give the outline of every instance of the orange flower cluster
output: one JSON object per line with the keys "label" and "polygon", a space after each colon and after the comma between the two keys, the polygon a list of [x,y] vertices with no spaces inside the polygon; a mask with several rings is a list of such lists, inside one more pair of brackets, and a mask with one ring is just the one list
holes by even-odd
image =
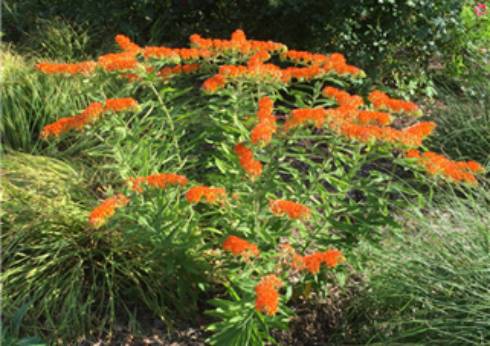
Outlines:
{"label": "orange flower cluster", "polygon": [[180,61],[180,57],[176,50],[171,48],[165,47],[152,46],[144,47],[143,54],[146,59],[152,58],[159,59],[164,59],[172,62],[179,63]]}
{"label": "orange flower cluster", "polygon": [[388,110],[397,113],[407,113],[417,115],[419,115],[420,111],[419,107],[415,104],[411,102],[402,100],[394,99],[391,98],[386,94],[378,90],[374,90],[369,94],[368,98],[371,103],[375,109],[380,110]]}
{"label": "orange flower cluster", "polygon": [[138,102],[135,99],[131,98],[113,98],[111,99],[107,99],[105,105],[104,110],[106,111],[110,111],[117,112],[135,108],[138,106]]}
{"label": "orange flower cluster", "polygon": [[94,102],[85,109],[80,114],[69,117],[65,117],[60,119],[53,123],[44,126],[41,132],[40,137],[45,139],[51,136],[58,137],[62,134],[71,130],[80,130],[86,125],[93,122],[99,118],[102,114],[104,112],[104,108],[102,104],[98,102]]}
{"label": "orange flower cluster", "polygon": [[272,136],[277,130],[276,119],[274,115],[272,114],[273,110],[273,102],[269,97],[265,96],[260,99],[258,103],[258,110],[256,114],[259,120],[257,124],[251,131],[251,137],[252,143],[257,144],[262,143],[260,144],[267,145],[272,140]]}
{"label": "orange flower cluster", "polygon": [[137,101],[131,98],[123,98],[121,99],[107,99],[104,106],[98,102],[91,103],[87,108],[77,115],[62,118],[53,123],[44,126],[41,132],[40,137],[45,139],[51,136],[58,137],[62,134],[72,130],[82,130],[83,127],[98,120],[103,113],[109,111],[120,111],[132,108],[138,105]]}
{"label": "orange flower cluster", "polygon": [[196,186],[189,189],[186,194],[186,198],[189,203],[199,203],[204,197],[206,203],[213,204],[220,202],[223,203],[226,199],[226,192],[224,188],[219,188],[203,186]]}
{"label": "orange flower cluster", "polygon": [[120,34],[119,34],[115,36],[115,40],[118,45],[123,51],[130,52],[138,53],[138,52],[142,51],[142,48],[131,40],[130,38],[124,35]]}
{"label": "orange flower cluster", "polygon": [[261,51],[272,52],[282,51],[288,49],[283,44],[270,41],[247,40],[245,33],[241,30],[237,30],[232,33],[230,40],[214,39],[207,39],[202,37],[198,34],[194,34],[190,36],[190,42],[193,47],[211,50],[218,53],[237,52],[247,55]]}
{"label": "orange flower cluster", "polygon": [[125,196],[121,194],[119,194],[105,200],[95,208],[91,212],[89,216],[89,222],[92,227],[97,228],[101,227],[107,220],[109,218],[114,215],[116,209],[123,207],[129,203],[129,199]]}
{"label": "orange flower cluster", "polygon": [[265,313],[270,316],[276,315],[278,309],[279,303],[279,295],[278,290],[282,285],[282,281],[276,276],[271,274],[263,277],[260,281],[255,287],[256,297],[255,307],[257,311]]}
{"label": "orange flower cluster", "polygon": [[343,55],[336,53],[328,56],[297,51],[288,51],[281,56],[291,61],[311,65],[304,67],[288,67],[283,69],[273,64],[267,64],[264,62],[270,59],[270,53],[288,50],[284,45],[268,42],[247,40],[245,35],[242,30],[237,30],[232,35],[232,40],[218,40],[204,39],[200,36],[196,34],[191,36],[191,44],[197,48],[213,50],[218,52],[237,51],[249,57],[246,66],[240,65],[229,65],[221,66],[219,74],[223,78],[218,78],[214,76],[207,80],[203,86],[204,91],[214,92],[231,80],[238,78],[245,78],[253,80],[259,80],[263,82],[288,83],[293,79],[304,80],[309,80],[320,77],[328,73],[333,72],[340,74],[347,74],[358,75],[362,74],[362,70],[347,64]]}
{"label": "orange flower cluster", "polygon": [[291,62],[300,64],[311,65],[321,65],[326,64],[329,60],[327,56],[322,54],[308,52],[308,51],[289,50],[281,56]]}
{"label": "orange flower cluster", "polygon": [[158,73],[158,76],[164,78],[174,75],[181,74],[190,74],[195,72],[199,70],[200,66],[199,64],[184,64],[182,65],[176,65],[172,67],[165,67],[161,69]]}
{"label": "orange flower cluster", "polygon": [[322,71],[318,74],[323,74],[333,72],[341,75],[346,74],[356,76],[363,76],[364,72],[360,69],[352,65],[347,64],[345,57],[339,53],[334,53],[328,56],[321,54],[312,53],[305,51],[290,50],[282,55],[283,58],[294,63],[303,64],[318,67]]}
{"label": "orange flower cluster", "polygon": [[147,176],[137,177],[130,178],[130,182],[132,183],[131,190],[141,193],[143,190],[141,185],[146,185],[157,188],[164,189],[170,185],[178,185],[183,186],[188,183],[188,179],[184,176],[172,173],[160,173]]}
{"label": "orange flower cluster", "polygon": [[318,66],[312,66],[308,67],[288,67],[282,70],[282,76],[281,80],[285,83],[290,83],[292,79],[309,81],[310,80],[321,77],[325,74],[324,70]]}
{"label": "orange flower cluster", "polygon": [[96,67],[97,63],[93,61],[85,61],[71,64],[66,63],[40,63],[36,64],[36,68],[43,73],[48,74],[68,74],[72,75],[79,74],[90,74],[94,72]]}
{"label": "orange flower cluster", "polygon": [[108,71],[114,71],[131,70],[136,68],[138,64],[136,57],[135,51],[125,51],[120,53],[112,53],[103,55],[98,58],[98,64],[104,69]]}
{"label": "orange flower cluster", "polygon": [[271,58],[270,54],[266,51],[260,51],[256,53],[247,61],[247,65],[250,67],[252,67],[260,65]]}
{"label": "orange flower cluster", "polygon": [[410,137],[421,138],[425,138],[432,134],[433,130],[436,128],[436,124],[434,122],[426,121],[424,122],[419,122],[409,127],[404,129],[403,131],[406,135]]}
{"label": "orange flower cluster", "polygon": [[291,115],[284,124],[285,131],[288,131],[299,126],[304,124],[308,122],[313,122],[317,128],[321,128],[324,125],[325,119],[328,113],[324,108],[313,108],[315,109],[308,108],[303,109],[296,109],[292,111]]}
{"label": "orange flower cluster", "polygon": [[209,93],[213,93],[215,92],[226,85],[226,81],[224,77],[219,74],[217,74],[205,80],[202,86],[203,90]]}
{"label": "orange flower cluster", "polygon": [[339,107],[328,109],[319,108],[311,109],[294,109],[284,125],[285,132],[308,122],[313,122],[317,128],[321,128],[326,121],[330,129],[344,136],[363,142],[368,142],[373,140],[407,146],[420,146],[425,138],[431,134],[435,127],[435,123],[431,122],[420,122],[410,127],[400,130],[394,128],[388,127],[392,120],[390,114],[383,112],[358,109],[365,104],[361,96],[356,95],[352,95],[345,91],[332,87],[328,86],[323,89],[323,94],[327,97],[335,100]]}
{"label": "orange flower cluster", "polygon": [[309,255],[303,256],[299,255],[290,244],[286,243],[281,245],[282,249],[290,259],[290,263],[291,267],[295,270],[306,270],[315,276],[320,271],[320,267],[323,262],[328,268],[335,268],[339,264],[345,261],[345,259],[341,251],[334,249],[329,250],[322,252],[316,252]]}
{"label": "orange flower cluster", "polygon": [[[258,62],[253,65],[242,66],[240,65],[226,65],[220,66],[219,73],[209,78],[204,83],[202,88],[206,91],[213,92],[222,87],[228,82],[237,79],[243,78],[251,80],[265,82],[269,81],[279,83],[282,79],[282,71],[278,66],[271,64],[265,64]],[[208,88],[211,84],[215,87]]]}
{"label": "orange flower cluster", "polygon": [[373,111],[360,111],[358,115],[358,122],[362,125],[371,125],[386,126],[390,124],[392,120],[390,115],[389,113]]}
{"label": "orange flower cluster", "polygon": [[357,109],[364,104],[361,97],[357,95],[351,95],[344,91],[330,87],[326,87],[323,91],[326,96],[334,99],[339,105],[339,107],[330,109],[318,108],[302,108],[293,110],[284,124],[284,130],[288,131],[309,122],[314,123],[317,128],[321,128],[327,120],[330,129],[344,136],[363,142],[378,141],[415,147],[421,145],[423,140],[431,134],[436,126],[434,122],[420,122],[401,130],[386,126],[391,123],[391,117],[388,113],[373,111],[361,110]]}
{"label": "orange flower cluster", "polygon": [[352,95],[347,92],[333,87],[328,86],[323,89],[323,93],[326,97],[334,99],[336,103],[340,106],[349,107],[353,109],[357,109],[365,104],[363,100],[359,95]]}
{"label": "orange flower cluster", "polygon": [[247,259],[251,256],[259,256],[260,252],[257,245],[251,243],[247,241],[236,236],[231,235],[226,238],[223,244],[223,250],[231,252],[235,256],[240,255]]}
{"label": "orange flower cluster", "polygon": [[180,48],[175,49],[175,50],[177,54],[178,54],[182,61],[193,61],[201,59],[207,59],[212,57],[213,53],[210,51],[206,49],[190,48]]}
{"label": "orange flower cluster", "polygon": [[368,142],[373,140],[396,144],[399,144],[412,147],[417,147],[421,145],[423,140],[432,133],[433,129],[437,126],[432,122],[420,122],[408,128],[401,130],[389,127],[383,127],[371,125],[359,125],[351,123],[344,124],[339,131],[347,137],[363,142]]}
{"label": "orange flower cluster", "polygon": [[310,215],[310,209],[302,204],[287,200],[271,200],[269,206],[272,213],[279,216],[286,215],[291,219],[307,219]]}
{"label": "orange flower cluster", "polygon": [[405,157],[415,159],[430,175],[440,175],[454,182],[465,182],[474,185],[478,184],[475,174],[482,173],[484,172],[484,167],[475,161],[453,161],[442,155],[434,152],[430,152],[421,153],[416,150],[408,150]]}
{"label": "orange flower cluster", "polygon": [[[246,66],[240,65],[224,65],[220,67],[219,75],[220,75],[225,79],[223,85],[230,80],[240,78],[246,78],[257,81],[279,83],[286,84],[290,83],[292,79],[303,80],[310,80],[321,77],[330,71],[329,69],[316,65],[305,67],[288,67],[283,69],[273,64],[269,64],[263,63],[271,57],[266,51],[260,51],[249,59]],[[343,73],[348,73],[338,67],[335,72],[341,71]],[[362,99],[357,96],[357,103],[360,99],[362,105]]]}
{"label": "orange flower cluster", "polygon": [[320,266],[323,262],[328,268],[334,268],[345,260],[344,259],[342,252],[336,249],[332,249],[322,252],[316,252],[312,254],[301,257],[296,257],[295,259],[296,263],[293,265],[300,267],[296,269],[302,269],[306,270],[314,275],[318,274],[320,270]]}
{"label": "orange flower cluster", "polygon": [[253,152],[243,144],[237,144],[235,147],[235,152],[239,158],[240,165],[244,170],[253,180],[259,177],[262,173],[262,163],[253,157]]}

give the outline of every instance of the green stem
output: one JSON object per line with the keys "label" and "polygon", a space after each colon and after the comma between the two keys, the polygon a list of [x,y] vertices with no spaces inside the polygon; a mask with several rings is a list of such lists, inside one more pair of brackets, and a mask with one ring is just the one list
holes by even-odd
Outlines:
{"label": "green stem", "polygon": [[167,118],[168,124],[172,133],[172,138],[176,153],[180,169],[183,167],[184,163],[181,157],[181,152],[180,148],[175,131],[175,126],[171,115],[163,100],[158,92],[155,87],[153,83],[149,83],[150,88],[157,98],[158,101],[164,113]]}

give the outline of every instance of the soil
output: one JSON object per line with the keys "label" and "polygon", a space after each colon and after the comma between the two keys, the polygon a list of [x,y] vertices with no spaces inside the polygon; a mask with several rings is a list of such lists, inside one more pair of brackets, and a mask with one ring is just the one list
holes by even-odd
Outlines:
{"label": "soil", "polygon": [[[296,316],[290,323],[287,331],[277,331],[273,334],[279,345],[290,346],[350,345],[343,341],[339,341],[339,335],[345,335],[347,340],[350,332],[343,329],[345,325],[345,315],[347,306],[363,287],[363,278],[356,274],[351,274],[344,287],[334,286],[328,288],[329,295],[325,299],[311,294],[308,300],[300,298],[290,306],[296,312]],[[139,345],[189,346],[203,346],[209,334],[205,330],[206,318],[199,318],[198,324],[192,326],[183,324],[177,326],[169,332],[164,324],[157,320],[140,321],[144,331],[137,334],[122,326],[116,329],[112,337],[90,342],[86,341],[79,343],[84,346],[120,346]],[[333,339],[334,334],[336,339]]]}

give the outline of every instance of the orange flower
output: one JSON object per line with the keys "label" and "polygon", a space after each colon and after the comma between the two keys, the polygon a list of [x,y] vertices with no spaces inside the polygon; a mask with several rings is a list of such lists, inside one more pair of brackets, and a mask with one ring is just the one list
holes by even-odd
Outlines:
{"label": "orange flower", "polygon": [[53,123],[44,126],[42,130],[41,129],[40,137],[44,139],[46,139],[51,136],[57,137],[73,128],[72,123],[73,123],[71,117],[64,117],[66,118],[61,118],[57,121]]}
{"label": "orange flower", "polygon": [[104,112],[104,108],[101,102],[95,102],[93,103],[92,103],[81,113],[84,118],[84,123],[87,123],[92,122],[98,119],[100,115]]}
{"label": "orange flower", "polygon": [[340,251],[336,249],[330,249],[332,250],[328,250],[323,253],[323,263],[328,266],[326,267],[333,268],[334,268],[339,264],[345,261],[345,259],[341,251]]}
{"label": "orange flower", "polygon": [[259,283],[255,286],[256,298],[256,302],[255,306],[257,311],[265,313],[270,316],[276,315],[278,309],[279,301],[279,296],[278,289],[282,286],[282,282],[279,278],[274,275],[267,275],[261,279]]}
{"label": "orange flower", "polygon": [[272,114],[273,104],[272,100],[266,96],[259,99],[259,108],[257,112],[257,116],[259,120],[258,124],[252,129],[251,133],[251,137],[252,143],[257,144],[261,143],[266,146],[271,140],[273,135],[277,130],[276,119],[274,115]]}
{"label": "orange flower", "polygon": [[321,264],[323,261],[323,257],[322,253],[318,252],[302,257],[303,267],[303,269],[305,269],[311,273],[311,274],[315,275],[319,273]]}
{"label": "orange flower", "polygon": [[264,62],[270,59],[270,54],[265,51],[260,51],[256,53],[247,61],[247,66],[250,67],[255,67],[260,65]]}
{"label": "orange flower", "polygon": [[241,255],[245,258],[249,258],[251,256],[259,256],[260,253],[256,245],[249,242],[236,236],[231,235],[226,238],[223,244],[223,249],[230,252],[235,256]]}
{"label": "orange flower", "polygon": [[136,53],[141,51],[142,49],[139,45],[135,44],[130,38],[124,35],[120,34],[115,36],[115,40],[118,45],[123,51],[134,52]]}
{"label": "orange flower", "polygon": [[411,159],[416,158],[420,158],[421,156],[419,151],[414,149],[411,149],[407,151],[405,155],[406,157]]}
{"label": "orange flower", "polygon": [[111,99],[107,99],[105,105],[105,111],[111,111],[115,112],[124,111],[138,106],[138,102],[135,99],[131,98],[113,98]]}
{"label": "orange flower", "polygon": [[132,190],[138,192],[142,192],[141,184],[145,184],[149,186],[156,187],[161,189],[165,189],[169,185],[178,185],[183,186],[188,183],[188,179],[184,176],[172,173],[160,173],[147,176],[133,178],[129,178],[132,183]]}
{"label": "orange flower", "polygon": [[273,110],[273,101],[267,96],[263,96],[265,97],[260,98],[258,102],[258,110],[257,115],[259,119],[259,121],[263,121],[270,120]]}
{"label": "orange flower", "polygon": [[97,102],[92,103],[80,114],[69,117],[62,118],[55,122],[44,126],[41,132],[40,137],[45,139],[51,136],[58,137],[62,134],[71,130],[75,129],[80,130],[86,125],[98,119],[98,117],[102,114],[104,110],[102,104]]}
{"label": "orange flower", "polygon": [[402,112],[409,113],[418,114],[420,111],[417,105],[411,102],[402,100],[394,99],[391,98],[386,94],[378,90],[374,90],[369,94],[368,99],[376,109],[383,110],[389,110],[395,112]]}
{"label": "orange flower", "polygon": [[303,124],[307,122],[313,122],[317,128],[321,128],[324,124],[326,115],[328,114],[325,109],[321,108],[310,109],[306,108],[304,109],[296,109],[292,111],[291,116],[287,120],[284,125],[284,130],[288,131]]}
{"label": "orange flower", "polygon": [[112,53],[100,56],[98,59],[98,62],[105,70],[110,71],[131,70],[137,67],[138,63],[136,59],[134,51],[127,51],[119,53]]}
{"label": "orange flower", "polygon": [[281,68],[275,65],[271,64],[265,64],[259,61],[257,61],[252,65],[243,66],[239,65],[226,65],[220,66],[218,73],[229,80],[237,79],[241,78],[242,79],[254,81],[282,83],[283,74]]}
{"label": "orange flower", "polygon": [[466,161],[466,167],[471,171],[475,173],[483,173],[485,170],[483,166],[477,162],[475,161],[469,160],[471,161]]}
{"label": "orange flower", "polygon": [[186,198],[189,203],[199,203],[204,197],[206,203],[213,204],[219,202],[223,203],[226,199],[226,192],[224,188],[218,188],[203,186],[196,186],[189,189],[186,194]]}
{"label": "orange flower", "polygon": [[198,71],[200,67],[200,64],[183,64],[182,67],[182,73],[187,74],[193,73]]}
{"label": "orange flower", "polygon": [[418,142],[420,142],[431,134],[436,127],[436,124],[433,122],[427,121],[425,122],[419,122],[409,127],[404,129],[403,132],[407,135],[414,138],[414,139],[418,139]]}
{"label": "orange flower", "polygon": [[182,65],[176,65],[172,67],[165,67],[161,69],[158,73],[158,76],[163,78],[177,74],[188,74],[196,72],[200,67],[200,65],[198,64],[186,64]]}
{"label": "orange flower", "polygon": [[[289,50],[281,56],[284,58],[292,62],[318,68],[318,75],[331,72],[342,75],[347,74],[355,76],[363,76],[364,72],[360,69],[352,65],[348,65],[344,56],[339,53],[334,53],[328,56],[321,54],[317,54],[304,51]],[[296,71],[292,69],[287,72]],[[312,74],[311,72],[310,72],[310,79]]]}
{"label": "orange flower", "polygon": [[277,131],[277,127],[275,123],[275,117],[273,122],[260,122],[252,129],[251,134],[251,139],[252,143],[256,145],[260,143],[266,146],[272,139],[273,134]]}
{"label": "orange flower", "polygon": [[189,38],[189,39],[191,46],[195,47],[204,48],[208,48],[210,47],[209,42],[209,40],[203,38],[198,34],[192,34]]}
{"label": "orange flower", "polygon": [[358,116],[358,120],[361,125],[367,125],[372,124],[381,126],[385,126],[390,124],[391,122],[391,118],[390,114],[384,112],[368,111],[360,111]]}
{"label": "orange flower", "polygon": [[239,158],[240,164],[246,173],[253,179],[259,178],[262,173],[262,165],[260,161],[256,160],[253,156],[253,152],[243,144],[237,144],[235,147],[235,152]]}
{"label": "orange flower", "polygon": [[144,56],[147,60],[149,58],[162,59],[166,59],[175,62],[180,62],[180,57],[178,53],[173,49],[172,48],[164,47],[149,46],[144,48]]}
{"label": "orange flower", "polygon": [[302,67],[288,67],[282,70],[282,78],[281,78],[284,83],[288,83],[294,78],[298,80],[304,80],[308,81],[313,79],[322,77],[326,71],[319,66],[315,65],[316,66]]}
{"label": "orange flower", "polygon": [[453,182],[465,182],[474,185],[478,184],[474,173],[483,173],[484,169],[481,165],[474,161],[453,161],[440,154],[428,151],[422,154],[417,151],[409,151],[405,154],[407,158],[414,158],[430,175],[439,175]]}
{"label": "orange flower", "polygon": [[213,56],[213,54],[210,50],[206,49],[192,48],[180,48],[178,49],[174,49],[175,53],[177,53],[180,57],[182,61],[192,61],[200,59],[205,59],[209,58]]}
{"label": "orange flower", "polygon": [[222,75],[218,74],[215,75],[205,80],[202,86],[203,90],[209,93],[213,93],[224,86],[226,83],[225,79]]}
{"label": "orange flower", "polygon": [[239,29],[236,29],[231,35],[231,39],[232,41],[241,42],[245,42],[247,39],[245,34],[243,30]]}
{"label": "orange flower", "polygon": [[68,74],[72,75],[79,74],[90,74],[94,72],[97,64],[93,61],[84,61],[79,63],[68,64],[60,63],[62,64],[52,63],[40,63],[36,64],[36,68],[42,72],[46,74]]}
{"label": "orange flower", "polygon": [[405,136],[402,131],[389,127],[383,127],[371,125],[359,125],[351,123],[347,123],[341,127],[340,132],[347,137],[363,142],[375,141],[379,141],[388,143],[410,145],[414,145],[414,138],[409,136]]}
{"label": "orange flower", "polygon": [[323,89],[323,94],[328,97],[333,99],[341,106],[350,106],[354,108],[358,108],[364,104],[363,100],[360,96],[356,95],[352,95],[347,92],[333,87],[328,86]]}
{"label": "orange flower", "polygon": [[296,262],[292,262],[291,266],[295,269],[303,269],[308,271],[312,274],[315,275],[319,273],[321,264],[325,264],[329,268],[335,268],[338,264],[342,263],[345,259],[341,251],[336,249],[333,249],[322,252],[316,252],[302,257],[297,255],[292,259]]}
{"label": "orange flower", "polygon": [[107,220],[109,218],[114,215],[116,209],[123,207],[129,203],[129,199],[125,196],[121,194],[116,195],[105,200],[95,208],[92,211],[89,216],[89,222],[92,227],[98,228],[104,224]]}
{"label": "orange flower", "polygon": [[316,65],[326,64],[330,61],[327,55],[311,53],[306,51],[288,50],[282,57],[292,62],[301,64]]}
{"label": "orange flower", "polygon": [[291,219],[307,219],[310,215],[310,209],[304,205],[287,200],[271,200],[269,206],[272,213],[279,216],[283,215],[287,215]]}
{"label": "orange flower", "polygon": [[[435,124],[431,122],[421,122],[403,130],[399,130],[391,127],[387,127],[371,125],[360,125],[350,122],[345,122],[339,129],[338,131],[345,136],[363,142],[378,141],[395,144],[399,144],[411,147],[417,147],[421,145],[423,140],[430,134],[435,127]],[[383,115],[382,115],[377,119],[380,123],[384,123],[388,119]],[[370,118],[376,113],[366,113],[360,112],[359,120],[361,119],[362,113]]]}
{"label": "orange flower", "polygon": [[231,34],[231,40],[213,39],[206,39],[197,34],[190,35],[191,46],[198,48],[204,48],[213,50],[219,53],[224,54],[237,51],[243,54],[249,54],[261,51],[272,52],[286,50],[286,47],[282,44],[270,41],[247,40],[245,33],[242,30],[238,29]]}

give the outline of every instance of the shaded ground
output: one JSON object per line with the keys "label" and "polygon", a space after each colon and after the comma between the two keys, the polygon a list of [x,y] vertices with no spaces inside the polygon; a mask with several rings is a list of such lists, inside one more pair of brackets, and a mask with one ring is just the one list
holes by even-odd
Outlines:
{"label": "shaded ground", "polygon": [[[339,344],[338,340],[332,340],[332,334],[339,335],[339,330],[345,326],[345,311],[349,303],[359,292],[363,286],[363,280],[359,275],[354,274],[349,277],[344,288],[333,286],[329,288],[329,297],[322,299],[313,295],[308,300],[299,299],[291,306],[296,312],[296,317],[292,319],[288,331],[277,331],[273,334],[280,345],[309,346],[317,346],[331,344]],[[204,317],[199,317],[200,323],[194,326],[186,325],[180,325],[171,331],[167,331],[165,325],[159,320],[140,321],[143,331],[139,333],[132,332],[126,327],[117,327],[113,336],[104,340],[83,341],[81,345],[86,346],[139,345],[190,346],[198,346],[205,345],[205,341],[209,334],[204,330],[209,321]],[[350,335],[350,330],[342,330],[340,335]]]}

